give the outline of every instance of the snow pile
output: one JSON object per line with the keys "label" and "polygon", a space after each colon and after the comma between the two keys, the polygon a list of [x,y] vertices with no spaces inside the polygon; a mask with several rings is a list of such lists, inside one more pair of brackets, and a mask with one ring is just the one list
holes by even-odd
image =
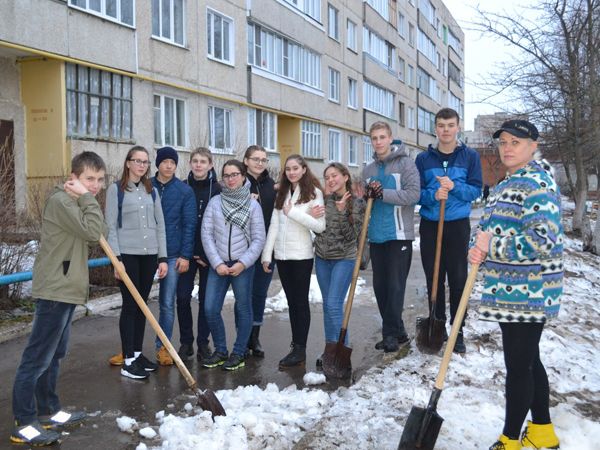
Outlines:
{"label": "snow pile", "polygon": [[153,428],[149,427],[146,427],[139,430],[139,434],[146,438],[151,439],[157,436],[157,434],[155,430]]}
{"label": "snow pile", "polygon": [[312,372],[308,373],[306,373],[303,378],[304,383],[307,385],[315,385],[322,384],[326,382],[326,378],[324,374],[319,374]]}
{"label": "snow pile", "polygon": [[122,432],[126,432],[131,434],[135,431],[134,430],[133,428],[138,426],[138,422],[134,419],[127,416],[126,416],[121,417],[116,419],[119,428]]}

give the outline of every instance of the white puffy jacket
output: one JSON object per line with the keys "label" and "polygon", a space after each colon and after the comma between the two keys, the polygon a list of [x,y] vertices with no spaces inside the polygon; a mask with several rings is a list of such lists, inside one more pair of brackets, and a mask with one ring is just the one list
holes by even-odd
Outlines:
{"label": "white puffy jacket", "polygon": [[285,201],[286,205],[292,199],[292,207],[286,217],[282,210],[274,209],[261,259],[262,262],[271,262],[274,249],[276,260],[302,260],[314,258],[314,252],[311,232],[320,233],[325,230],[326,223],[325,216],[315,220],[308,212],[316,205],[324,206],[323,196],[321,190],[316,189],[316,198],[307,203],[295,204],[300,196],[300,188],[298,185],[292,197],[288,191]]}

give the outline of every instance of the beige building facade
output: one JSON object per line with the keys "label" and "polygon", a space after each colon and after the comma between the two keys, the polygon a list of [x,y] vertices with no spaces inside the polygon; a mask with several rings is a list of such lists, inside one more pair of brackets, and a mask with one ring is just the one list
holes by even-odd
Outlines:
{"label": "beige building facade", "polygon": [[[3,141],[9,134],[13,142],[16,192],[23,192],[38,179],[68,173],[71,156],[85,150],[97,151],[117,172],[132,144],[146,147],[153,158],[157,149],[168,144],[178,150],[184,163],[191,148],[207,146],[222,159],[240,156],[249,144],[260,144],[269,150],[270,167],[277,168],[290,153],[304,154],[318,177],[330,161],[343,162],[358,177],[364,164],[372,161],[372,150],[367,134],[371,124],[382,119],[390,124],[395,138],[402,140],[413,157],[434,140],[433,115],[445,105],[464,113],[464,35],[441,0],[0,0],[0,118]],[[187,164],[180,164],[180,175],[187,173]]]}

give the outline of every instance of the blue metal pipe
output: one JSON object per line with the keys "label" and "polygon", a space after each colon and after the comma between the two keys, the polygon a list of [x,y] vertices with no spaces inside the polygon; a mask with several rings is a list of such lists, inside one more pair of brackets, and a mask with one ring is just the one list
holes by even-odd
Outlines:
{"label": "blue metal pipe", "polygon": [[[28,272],[23,272],[5,275],[0,276],[0,286],[29,281],[32,280],[33,271],[26,271]],[[110,260],[107,257],[94,259],[88,261],[88,267],[93,268],[105,266],[110,265]]]}

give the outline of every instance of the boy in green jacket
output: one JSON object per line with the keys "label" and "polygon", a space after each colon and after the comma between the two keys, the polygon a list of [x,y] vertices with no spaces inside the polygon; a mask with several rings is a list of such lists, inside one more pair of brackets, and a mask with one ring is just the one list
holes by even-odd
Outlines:
{"label": "boy in green jacket", "polygon": [[71,179],[62,185],[57,185],[43,206],[42,231],[39,250],[34,263],[33,274],[33,297],[35,301],[35,315],[29,341],[16,374],[13,390],[13,413],[16,420],[10,440],[40,446],[49,445],[59,440],[60,434],[48,429],[55,425],[63,426],[80,424],[86,418],[85,412],[68,412],[62,409],[56,390],[61,360],[67,355],[73,313],[76,305],[87,303],[89,289],[88,258],[88,245],[97,243],[108,231],[101,209],[95,198],[104,183],[106,167],[101,157],[92,152],[84,152],[73,158]]}

